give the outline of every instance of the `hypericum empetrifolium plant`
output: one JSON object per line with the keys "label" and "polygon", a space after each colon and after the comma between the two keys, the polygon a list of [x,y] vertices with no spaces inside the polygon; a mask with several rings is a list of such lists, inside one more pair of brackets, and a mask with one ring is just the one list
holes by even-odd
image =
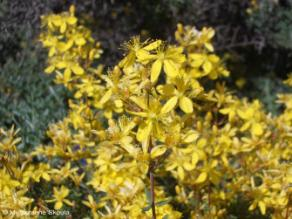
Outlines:
{"label": "hypericum empetrifolium plant", "polygon": [[[117,65],[106,71],[96,61],[101,53],[100,46],[92,38],[89,30],[79,24],[74,14],[74,7],[70,7],[70,12],[42,17],[43,31],[40,38],[43,44],[49,50],[47,73],[55,73],[57,83],[63,84],[74,93],[74,98],[69,101],[70,109],[66,118],[49,127],[48,134],[52,144],[40,146],[26,158],[26,165],[22,167],[14,188],[9,191],[15,193],[23,181],[34,191],[34,184],[50,190],[25,208],[36,209],[53,207],[57,210],[68,209],[73,215],[78,213],[78,217],[109,218],[170,218],[225,218],[243,215],[233,215],[229,206],[240,198],[249,205],[244,210],[246,215],[250,213],[266,215],[276,219],[290,218],[292,171],[291,163],[292,149],[292,101],[291,94],[281,94],[278,101],[287,107],[280,116],[273,117],[265,112],[259,100],[250,101],[238,98],[217,79],[230,76],[221,59],[215,54],[211,41],[215,33],[212,28],[197,29],[179,24],[175,36],[178,44],[171,44],[158,40],[149,40],[143,41],[138,37],[134,37],[124,45],[125,55]],[[3,174],[9,174],[7,168],[3,167]],[[32,162],[33,158],[39,160],[38,165]],[[291,76],[285,83],[290,84]]]}

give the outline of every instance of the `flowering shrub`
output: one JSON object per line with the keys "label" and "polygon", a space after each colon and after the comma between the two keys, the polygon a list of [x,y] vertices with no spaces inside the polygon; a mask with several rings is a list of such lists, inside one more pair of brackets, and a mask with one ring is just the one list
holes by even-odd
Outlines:
{"label": "flowering shrub", "polygon": [[[67,209],[76,218],[191,218],[229,218],[242,216],[234,214],[231,205],[244,202],[249,204],[243,216],[251,215],[259,218],[264,215],[277,219],[290,217],[292,172],[291,160],[292,156],[292,94],[279,94],[279,103],[285,106],[282,114],[276,117],[264,111],[259,100],[240,99],[227,89],[220,78],[229,76],[229,72],[225,67],[223,61],[215,54],[211,41],[215,33],[212,28],[197,29],[179,24],[175,36],[177,43],[171,44],[158,40],[150,40],[142,41],[138,36],[123,45],[125,56],[117,65],[107,70],[97,61],[102,52],[99,44],[92,38],[89,29],[79,24],[74,14],[74,6],[68,12],[44,16],[42,19],[43,29],[40,39],[44,47],[48,48],[48,66],[45,71],[49,74],[54,73],[56,83],[62,84],[73,93],[68,114],[63,120],[50,126],[47,133],[52,142],[47,145],[41,145],[29,154],[18,154],[16,146],[19,141],[15,136],[14,130],[7,131],[1,130],[0,156],[1,162],[1,181],[0,212],[5,216],[5,210],[28,210]],[[291,74],[285,83],[291,85]],[[24,218],[20,214],[14,217]]]}

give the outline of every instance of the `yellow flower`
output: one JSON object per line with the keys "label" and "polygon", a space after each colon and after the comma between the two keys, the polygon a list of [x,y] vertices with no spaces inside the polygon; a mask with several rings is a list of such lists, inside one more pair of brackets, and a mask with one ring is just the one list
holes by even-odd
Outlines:
{"label": "yellow flower", "polygon": [[101,216],[101,218],[108,219],[113,219],[117,218],[126,219],[126,215],[125,213],[121,211],[121,207],[122,206],[118,205],[113,207],[112,208],[108,206],[105,206],[106,212],[106,213],[99,212]]}
{"label": "yellow flower", "polygon": [[191,171],[195,169],[198,161],[199,161],[199,156],[196,150],[195,151],[193,145],[190,145],[186,148],[173,148],[173,151],[171,155],[170,159],[167,159],[168,164],[166,166],[166,170],[174,172],[176,175],[180,180],[184,180],[186,174],[185,173],[189,171]]}
{"label": "yellow flower", "polygon": [[40,178],[42,178],[47,181],[50,181],[51,179],[50,174],[49,176],[50,166],[47,164],[42,163],[37,167],[36,168],[33,173],[33,179],[37,182],[41,181],[40,180]]}
{"label": "yellow flower", "polygon": [[236,80],[235,83],[238,88],[241,89],[245,86],[246,82],[246,79],[242,78],[240,78]]}
{"label": "yellow flower", "polygon": [[47,200],[47,202],[55,202],[54,208],[57,210],[61,209],[62,208],[64,203],[72,207],[74,204],[69,200],[65,198],[69,195],[69,189],[62,185],[59,189],[55,187],[53,189],[53,196],[54,198],[50,200]]}
{"label": "yellow flower", "polygon": [[178,75],[179,73],[180,64],[181,64],[185,61],[185,57],[182,53],[184,48],[180,47],[172,47],[170,46],[166,47],[163,45],[159,47],[158,47],[156,51],[153,54],[146,50],[141,50],[137,53],[138,61],[144,64],[151,63],[151,82],[155,82],[157,81],[160,74],[162,67],[166,75],[170,77],[174,77]]}
{"label": "yellow flower", "polygon": [[213,160],[210,162],[205,162],[203,166],[203,167],[200,168],[200,173],[194,183],[199,184],[206,182],[208,180],[209,180],[214,184],[218,184],[220,180],[221,173],[220,173],[216,170],[217,164],[218,166],[218,162],[217,160]]}
{"label": "yellow flower", "polygon": [[224,115],[227,115],[228,117],[229,122],[233,122],[234,121],[237,114],[237,110],[240,105],[240,103],[236,101],[236,102],[229,104],[223,108],[219,110],[220,113]]}
{"label": "yellow flower", "polygon": [[220,60],[218,56],[214,55],[209,55],[197,53],[191,53],[193,54],[189,54],[189,59],[190,57],[191,63],[190,61],[191,66],[196,67],[194,68],[202,67],[203,71],[204,71],[204,75],[206,75],[210,73],[219,62]]}
{"label": "yellow flower", "polygon": [[196,97],[202,90],[202,88],[198,86],[197,89],[193,89],[193,87],[191,83],[191,81],[189,81],[184,78],[177,78],[173,79],[173,84],[171,84],[161,85],[157,87],[157,90],[166,97],[170,99],[165,103],[164,108],[168,111],[174,109],[177,104],[177,102],[179,106],[182,111],[186,113],[192,113],[193,111],[193,102],[191,98],[192,97]]}
{"label": "yellow flower", "polygon": [[84,69],[77,63],[75,62],[77,61],[69,60],[64,60],[59,62],[55,65],[60,69],[65,69],[64,75],[68,75],[67,76],[69,79],[71,76],[71,72],[72,72],[77,75],[81,75],[84,74]]}
{"label": "yellow flower", "polygon": [[250,129],[251,133],[256,136],[260,136],[262,135],[264,131],[263,129],[264,129],[260,121],[261,117],[260,113],[259,112],[260,104],[258,101],[254,101],[254,103],[250,106],[243,109],[238,109],[237,112],[238,116],[242,119],[244,120],[244,124],[242,126],[240,130],[243,131]]}
{"label": "yellow flower", "polygon": [[255,197],[254,201],[252,203],[249,207],[249,211],[251,211],[255,209],[258,206],[262,215],[265,215],[266,213],[267,203],[265,203],[269,200],[265,197],[267,195],[268,191],[267,189],[261,188],[257,188],[259,189],[254,189],[252,192]]}
{"label": "yellow flower", "polygon": [[126,117],[120,117],[120,118],[117,124],[113,120],[109,120],[109,129],[107,130],[109,141],[114,145],[119,145],[131,155],[135,157],[137,156],[139,152],[139,148],[134,146],[134,141],[133,136],[130,135],[133,129],[136,125],[136,123],[130,119]]}
{"label": "yellow flower", "polygon": [[145,41],[147,42],[141,42],[139,36],[135,37],[134,37],[127,43],[126,43],[123,45],[124,49],[128,51],[129,53],[120,61],[119,66],[122,67],[127,68],[133,65],[136,60],[138,54],[142,51],[150,51],[155,49],[161,45],[162,41],[161,40],[157,40],[152,42]]}
{"label": "yellow flower", "polygon": [[188,26],[183,26],[180,22],[177,26],[177,30],[175,33],[175,37],[178,42],[183,46],[189,49],[190,50],[198,49],[199,50],[203,47],[207,49],[207,51],[211,52],[215,51],[214,50],[213,46],[210,41],[214,37],[215,33],[214,29],[210,28],[202,27],[204,28],[200,31],[195,28],[196,27]]}
{"label": "yellow flower", "polygon": [[59,169],[55,169],[51,170],[52,176],[56,182],[60,183],[62,181],[69,177],[75,172],[79,169],[77,168],[71,168],[71,163],[69,162],[67,162],[66,165]]}
{"label": "yellow flower", "polygon": [[0,187],[0,191],[7,195],[11,195],[14,189],[21,185],[21,183],[16,180],[12,179],[10,175],[6,173],[6,171],[2,169],[0,170],[1,176]]}
{"label": "yellow flower", "polygon": [[292,86],[292,73],[288,74],[288,79],[285,80],[284,83],[289,86]]}
{"label": "yellow flower", "polygon": [[48,25],[48,27],[52,29],[59,28],[60,32],[63,33],[66,31],[68,25],[72,25],[76,24],[77,20],[77,18],[73,16],[75,15],[64,14],[64,16],[58,15],[51,15],[46,17],[42,17],[43,26],[44,25]]}
{"label": "yellow flower", "polygon": [[[172,109],[170,108],[166,108],[169,106],[161,106],[160,101],[153,97],[149,97],[149,105],[148,102],[148,97],[146,96],[138,97],[133,96],[131,99],[140,109],[141,111],[137,112],[133,111],[128,111],[133,115],[138,116],[143,118],[143,119],[139,125],[138,130],[136,136],[138,141],[141,142],[147,140],[150,135],[152,135],[158,138],[162,138],[163,128],[163,121],[166,116],[167,118],[167,113]],[[142,148],[145,153],[147,152],[146,148]]]}
{"label": "yellow flower", "polygon": [[86,206],[91,209],[91,212],[94,219],[96,219],[100,218],[97,212],[98,209],[104,206],[102,205],[104,204],[100,203],[97,204],[94,199],[92,195],[88,195],[87,198],[88,201],[82,201],[82,203]]}

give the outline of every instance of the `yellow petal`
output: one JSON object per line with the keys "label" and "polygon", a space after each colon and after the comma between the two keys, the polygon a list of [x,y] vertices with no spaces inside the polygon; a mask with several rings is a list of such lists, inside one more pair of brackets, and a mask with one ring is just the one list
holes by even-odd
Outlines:
{"label": "yellow petal", "polygon": [[173,163],[169,164],[167,167],[166,165],[166,170],[169,171],[175,169],[177,167],[177,163]]}
{"label": "yellow petal", "polygon": [[142,48],[145,50],[149,51],[155,49],[159,46],[161,45],[162,41],[161,40],[157,40],[153,42]]}
{"label": "yellow petal", "polygon": [[188,171],[190,171],[194,169],[195,168],[195,164],[194,166],[193,164],[188,162],[184,162],[183,165],[184,169]]}
{"label": "yellow petal", "polygon": [[207,61],[205,61],[203,65],[203,69],[205,73],[210,73],[212,69],[212,65],[211,62]]}
{"label": "yellow petal", "polygon": [[78,37],[75,41],[78,46],[81,46],[85,44],[86,42],[86,40],[82,37]]}
{"label": "yellow petal", "polygon": [[183,168],[180,166],[179,166],[177,170],[177,172],[179,179],[183,180],[185,175],[184,172]]}
{"label": "yellow petal", "polygon": [[202,172],[198,177],[195,182],[197,184],[199,184],[205,182],[207,178],[207,173],[206,172]]}
{"label": "yellow petal", "polygon": [[210,55],[209,54],[208,59],[211,63],[217,63],[221,60],[220,59],[218,56],[214,55]]}
{"label": "yellow petal", "polygon": [[138,150],[134,145],[130,144],[122,144],[121,147],[123,147],[130,155],[135,156],[137,155],[138,151]]}
{"label": "yellow petal", "polygon": [[206,43],[204,44],[207,49],[209,52],[213,52],[214,51],[214,47],[213,46],[211,43]]}
{"label": "yellow petal", "polygon": [[153,82],[157,81],[158,78],[161,71],[162,63],[160,60],[156,60],[153,64],[151,68],[151,82]]}
{"label": "yellow petal", "polygon": [[202,139],[198,140],[197,145],[198,148],[203,148],[205,145],[206,147],[207,141],[205,138],[200,138]]}
{"label": "yellow petal", "polygon": [[156,87],[158,88],[156,88],[158,92],[166,96],[173,96],[174,94],[175,89],[174,85],[170,84],[165,84],[167,85],[160,85]]}
{"label": "yellow petal", "polygon": [[115,100],[114,103],[117,108],[121,108],[123,105],[123,104],[122,100],[118,99],[119,100]]}
{"label": "yellow petal", "polygon": [[74,16],[75,12],[76,9],[74,5],[72,4],[69,8],[70,15],[73,16]]}
{"label": "yellow petal", "polygon": [[223,108],[219,110],[220,113],[224,115],[226,115],[230,113],[231,111],[231,109],[229,108]]}
{"label": "yellow petal", "polygon": [[49,174],[45,172],[45,173],[42,174],[42,176],[46,181],[50,181],[51,178],[50,178]]}
{"label": "yellow petal", "polygon": [[72,25],[76,23],[77,22],[77,18],[72,16],[68,17],[70,18],[66,18],[68,19],[66,20],[68,24]]}
{"label": "yellow petal", "polygon": [[71,65],[73,66],[71,67],[73,72],[77,75],[81,75],[85,73],[84,72],[83,68],[82,68],[77,64],[73,64],[75,65]]}
{"label": "yellow petal", "polygon": [[[148,154],[149,144],[149,140],[151,139],[147,138],[145,140],[141,141],[140,141],[142,146],[142,150],[144,154]],[[138,140],[138,137],[137,138]]]}
{"label": "yellow petal", "polygon": [[151,158],[154,159],[162,155],[166,152],[167,149],[165,145],[162,145],[154,147],[151,151]]}
{"label": "yellow petal", "polygon": [[63,204],[63,203],[59,201],[57,202],[56,202],[54,206],[55,210],[58,210],[62,208]]}
{"label": "yellow petal", "polygon": [[70,68],[66,68],[64,72],[64,81],[68,82],[69,81],[71,80],[71,72]]}
{"label": "yellow petal", "polygon": [[258,204],[259,207],[262,214],[263,215],[267,214],[266,213],[266,206],[264,202],[263,201],[259,201]]}
{"label": "yellow petal", "polygon": [[55,47],[51,47],[49,51],[49,55],[48,53],[49,57],[52,57],[56,52],[56,48]]}
{"label": "yellow petal", "polygon": [[199,160],[199,156],[195,151],[192,155],[192,163],[195,167],[198,162]]}
{"label": "yellow petal", "polygon": [[205,58],[202,54],[192,53],[194,54],[190,54],[189,57],[191,60],[192,58],[191,64],[190,62],[191,66],[196,67],[200,67],[203,63],[205,59]]}
{"label": "yellow petal", "polygon": [[90,203],[95,203],[95,202],[92,195],[88,195],[89,204]]}
{"label": "yellow petal", "polygon": [[99,103],[102,105],[108,101],[111,97],[112,93],[112,90],[111,89],[109,90],[104,94]]}
{"label": "yellow petal", "polygon": [[68,65],[68,63],[64,61],[59,61],[61,62],[56,63],[56,67],[59,69],[62,69],[67,67]]}
{"label": "yellow petal", "polygon": [[196,78],[200,78],[206,75],[207,74],[202,71],[196,68],[195,68],[193,69],[189,72],[189,73],[191,77]]}
{"label": "yellow petal", "polygon": [[64,21],[61,25],[60,30],[61,33],[64,33],[66,30],[67,26],[65,22]]}
{"label": "yellow petal", "polygon": [[238,115],[241,119],[248,120],[253,117],[254,113],[254,110],[250,108],[246,110],[237,110],[237,113]]}
{"label": "yellow petal", "polygon": [[60,52],[64,52],[71,48],[73,44],[73,42],[74,41],[70,40],[66,43],[61,42],[59,43],[58,44],[58,48]]}
{"label": "yellow petal", "polygon": [[70,201],[67,199],[62,200],[65,201],[63,202],[70,206],[74,206],[74,204]]}
{"label": "yellow petal", "polygon": [[178,69],[175,63],[171,60],[167,60],[169,59],[165,60],[164,61],[164,70],[166,74],[170,77],[174,77],[178,75]]}
{"label": "yellow petal", "polygon": [[243,132],[249,129],[251,125],[251,122],[245,122],[240,129],[241,132]]}
{"label": "yellow petal", "polygon": [[62,22],[61,16],[57,15],[55,16],[54,17],[53,22],[55,26],[59,26],[63,23]]}
{"label": "yellow petal", "polygon": [[141,142],[148,138],[151,132],[152,128],[152,124],[150,121],[148,124],[144,123],[139,126],[136,137],[137,137],[137,140]]}
{"label": "yellow petal", "polygon": [[148,103],[147,99],[143,97],[131,96],[130,99],[132,101],[136,104],[141,108],[145,110],[149,109],[148,108]]}
{"label": "yellow petal", "polygon": [[215,33],[214,29],[210,28],[208,30],[208,34],[207,34],[209,39],[214,38],[212,37],[216,34]]}
{"label": "yellow petal", "polygon": [[179,101],[179,105],[182,110],[186,113],[192,113],[193,111],[193,105],[192,100],[185,96],[182,96]]}
{"label": "yellow petal", "polygon": [[129,67],[135,62],[136,58],[135,52],[131,52],[119,62],[119,67],[123,67],[127,68]]}
{"label": "yellow petal", "polygon": [[148,63],[148,62],[156,57],[156,55],[151,54],[147,51],[146,50],[140,49],[136,54],[137,57],[140,62],[144,63]]}
{"label": "yellow petal", "polygon": [[161,110],[161,114],[164,114],[169,112],[174,109],[177,103],[178,99],[178,98],[179,97],[175,96],[171,98],[170,98],[162,108]]}
{"label": "yellow petal", "polygon": [[229,163],[227,158],[226,155],[222,155],[222,157],[221,158],[225,166],[228,167]]}
{"label": "yellow petal", "polygon": [[49,74],[53,72],[55,69],[56,68],[52,65],[48,66],[45,70],[45,73]]}
{"label": "yellow petal", "polygon": [[253,134],[257,136],[259,136],[263,134],[263,130],[262,126],[258,123],[253,123],[251,131],[252,133]]}
{"label": "yellow petal", "polygon": [[184,143],[190,143],[196,141],[199,136],[197,132],[191,131],[189,132],[185,135],[185,136],[183,140]]}
{"label": "yellow petal", "polygon": [[247,210],[252,211],[257,207],[256,202],[253,202],[249,207],[249,209]]}
{"label": "yellow petal", "polygon": [[4,194],[9,195],[11,194],[11,191],[9,187],[6,186],[5,185],[3,190]]}

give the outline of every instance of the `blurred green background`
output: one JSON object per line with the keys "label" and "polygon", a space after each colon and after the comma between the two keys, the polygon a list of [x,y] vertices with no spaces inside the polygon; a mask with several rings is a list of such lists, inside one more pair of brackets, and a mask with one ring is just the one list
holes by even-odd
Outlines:
{"label": "blurred green background", "polygon": [[[216,29],[216,35],[214,42],[217,53],[227,58],[227,65],[231,72],[231,78],[226,81],[232,89],[236,90],[237,95],[252,98],[259,98],[265,105],[267,110],[275,114],[281,110],[275,103],[276,93],[288,90],[282,85],[281,80],[285,78],[287,73],[292,71],[292,0],[263,0],[259,1],[245,0],[138,0],[72,0],[0,0],[0,126],[8,127],[14,124],[21,129],[21,134],[24,140],[21,146],[25,150],[47,140],[45,132],[49,123],[62,119],[66,115],[68,92],[60,86],[55,85],[51,77],[43,73],[46,58],[46,54],[36,39],[40,30],[40,15],[54,12],[57,13],[68,9],[69,5],[75,4],[78,17],[92,30],[95,38],[101,42],[104,52],[101,62],[108,66],[112,66],[122,56],[121,43],[128,40],[131,36],[140,34],[145,37],[158,38],[171,41],[178,22],[199,27],[210,26]],[[235,82],[243,76],[247,81],[245,87],[241,90],[235,86]],[[251,2],[257,2],[256,6]]]}

